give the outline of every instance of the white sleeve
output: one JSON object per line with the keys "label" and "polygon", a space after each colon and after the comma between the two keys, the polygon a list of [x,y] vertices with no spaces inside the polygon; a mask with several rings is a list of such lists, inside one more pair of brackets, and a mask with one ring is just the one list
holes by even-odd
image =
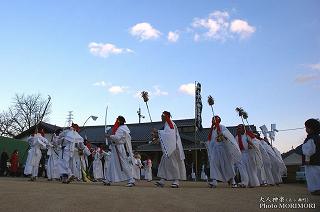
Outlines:
{"label": "white sleeve", "polygon": [[125,132],[122,130],[120,130],[118,129],[115,134],[116,135],[111,135],[110,137],[113,142],[117,144],[122,144],[126,143],[125,139],[123,139],[125,136]]}
{"label": "white sleeve", "polygon": [[315,147],[314,140],[312,139],[308,139],[310,140],[306,140],[308,141],[302,145],[302,150],[303,154],[307,157],[305,158],[307,162],[308,161],[310,160],[310,155],[311,157],[314,153],[315,155],[316,149],[316,145]]}

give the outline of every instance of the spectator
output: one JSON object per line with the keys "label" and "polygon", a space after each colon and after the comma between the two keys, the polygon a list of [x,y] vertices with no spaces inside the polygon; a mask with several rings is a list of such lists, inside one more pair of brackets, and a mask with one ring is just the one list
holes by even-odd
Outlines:
{"label": "spectator", "polygon": [[6,176],[8,172],[7,162],[9,158],[8,153],[7,155],[6,149],[4,149],[1,155],[0,166],[0,175],[2,176]]}
{"label": "spectator", "polygon": [[11,156],[10,161],[11,165],[10,168],[9,172],[10,170],[10,175],[16,177],[18,173],[19,165],[19,158],[18,151],[19,150],[15,149]]}

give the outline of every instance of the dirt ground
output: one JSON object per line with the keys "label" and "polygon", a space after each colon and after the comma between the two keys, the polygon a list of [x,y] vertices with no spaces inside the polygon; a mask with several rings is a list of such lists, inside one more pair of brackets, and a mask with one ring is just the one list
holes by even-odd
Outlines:
{"label": "dirt ground", "polygon": [[[40,179],[35,182],[29,182],[27,178],[10,178],[0,177],[0,211],[29,211],[36,212],[53,211],[57,212],[64,211],[73,212],[92,211],[96,212],[101,211],[127,211],[131,212],[140,211],[146,211],[150,212],[157,211],[179,211],[183,212],[192,211],[267,211],[266,207],[288,207],[283,211],[319,211],[320,205],[320,196],[312,196],[307,192],[306,185],[302,184],[285,184],[278,187],[261,187],[257,188],[235,189],[230,188],[225,184],[219,184],[218,188],[212,189],[208,188],[206,182],[181,182],[181,188],[177,189],[173,189],[169,187],[169,181],[164,188],[156,188],[152,182],[139,181],[135,187],[131,188],[124,187],[125,183],[121,183],[110,186],[104,186],[100,183],[91,183],[73,182],[70,184],[62,184],[58,181],[54,182],[49,182],[45,179]],[[303,202],[305,209],[297,209],[298,205],[293,205],[293,203],[300,203],[300,208]],[[308,209],[313,207],[317,209]]]}

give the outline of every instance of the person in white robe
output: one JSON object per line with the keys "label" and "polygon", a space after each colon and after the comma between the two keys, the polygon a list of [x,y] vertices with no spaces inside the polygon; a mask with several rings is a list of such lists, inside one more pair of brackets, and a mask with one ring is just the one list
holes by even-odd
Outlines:
{"label": "person in white robe", "polygon": [[106,150],[108,151],[103,151],[102,153],[104,161],[104,182],[111,182],[111,177],[109,172],[108,174],[108,170],[110,169],[111,156],[112,158],[111,154],[112,154],[110,150]]}
{"label": "person in white robe", "polygon": [[[57,137],[61,131],[56,131],[58,132],[55,132],[52,138],[52,139],[47,146],[47,153],[48,157],[47,164],[47,176],[49,181],[53,180],[54,179],[59,179],[60,176],[58,167],[59,155],[59,151],[55,141]],[[56,133],[58,134],[55,134]]]}
{"label": "person in white robe", "polygon": [[308,191],[312,194],[315,195],[320,195],[320,134],[320,123],[318,120],[314,119],[308,119],[305,123],[306,131],[308,135],[304,142],[302,146],[303,157],[303,161],[305,165],[305,172],[307,184]]}
{"label": "person in white robe", "polygon": [[103,150],[99,147],[97,147],[93,153],[94,160],[93,163],[93,173],[94,179],[95,181],[99,181],[103,179],[103,169],[102,162],[101,160],[103,156],[102,151]]}
{"label": "person in white robe", "polygon": [[36,180],[38,175],[39,165],[42,155],[41,149],[45,149],[48,142],[46,138],[43,137],[44,135],[45,134],[41,135],[38,131],[38,129],[36,129],[35,133],[27,139],[30,145],[30,149],[28,152],[28,158],[26,166],[24,172],[25,175],[31,175],[30,181],[34,181]]}
{"label": "person in white robe", "polygon": [[[262,156],[263,164],[263,171],[262,173],[262,168],[258,173],[258,177],[261,185],[265,186],[268,185],[274,185],[274,179],[272,173],[272,162],[268,152],[268,147],[265,145],[269,145],[259,136],[261,135],[257,132],[255,132],[257,143]],[[265,179],[262,178],[265,177]]]}
{"label": "person in white robe", "polygon": [[80,144],[79,142],[75,142],[75,144],[73,152],[73,157],[71,159],[71,171],[73,174],[76,180],[79,181],[82,179],[81,164],[82,166],[81,162],[80,157],[83,153],[79,146]]}
{"label": "person in white robe", "polygon": [[144,168],[145,172],[144,173],[144,179],[148,181],[149,182],[151,182],[153,178],[152,177],[152,161],[149,157],[146,161]]}
{"label": "person in white robe", "polygon": [[162,122],[164,125],[164,129],[158,131],[154,130],[153,135],[154,133],[154,142],[160,142],[163,154],[158,168],[158,172],[157,176],[162,178],[154,184],[159,187],[163,187],[165,183],[165,180],[173,181],[171,185],[172,188],[179,188],[179,180],[186,180],[186,170],[184,161],[185,157],[181,140],[178,129],[174,122],[171,121],[171,115],[169,111],[164,111],[161,116]]}
{"label": "person in white robe", "polygon": [[61,132],[57,140],[57,145],[61,145],[61,149],[59,157],[59,168],[60,176],[62,176],[62,183],[69,183],[74,179],[74,175],[72,171],[73,167],[73,157],[75,145],[75,143],[83,142],[83,138],[78,134],[80,128],[77,124],[73,124],[70,128],[65,130]]}
{"label": "person in white robe", "polygon": [[104,181],[104,185],[110,185],[111,183],[124,181],[128,181],[126,187],[131,187],[135,186],[135,182],[132,171],[133,165],[133,154],[132,149],[130,132],[129,128],[125,124],[125,118],[119,115],[112,129],[112,135],[106,135],[107,139],[111,142],[111,152],[112,152],[111,156],[110,167],[107,172],[110,177],[110,181]]}
{"label": "person in white robe", "polygon": [[[282,183],[282,176],[287,173],[287,169],[281,156],[281,154],[276,148],[271,146],[269,142],[267,137],[264,137],[264,142],[263,144],[269,156],[271,165],[271,171],[273,179],[275,185],[280,185],[278,184]],[[271,184],[269,185],[274,185],[272,184]]]}
{"label": "person in white robe", "polygon": [[135,152],[133,159],[133,175],[134,179],[139,180],[140,180],[141,176],[140,175],[140,171],[143,166],[141,161],[141,157],[140,154],[136,153]]}
{"label": "person in white robe", "polygon": [[214,188],[217,186],[217,181],[228,182],[233,188],[237,187],[234,178],[236,175],[234,168],[234,164],[241,162],[241,153],[236,141],[234,137],[226,127],[220,124],[221,120],[220,116],[216,116],[212,118],[212,125],[209,134],[207,143],[208,149],[208,155],[210,167],[210,178],[213,180],[209,183],[209,187]]}
{"label": "person in white robe", "polygon": [[240,162],[236,164],[238,169],[240,173],[241,181],[239,184],[240,187],[253,187],[260,186],[260,184],[258,176],[258,170],[261,169],[263,164],[262,157],[261,153],[259,149],[259,145],[258,147],[255,141],[254,143],[255,136],[251,131],[247,130],[245,130],[245,126],[243,124],[239,124],[237,128],[237,134],[236,139],[238,143],[241,153],[241,160]]}

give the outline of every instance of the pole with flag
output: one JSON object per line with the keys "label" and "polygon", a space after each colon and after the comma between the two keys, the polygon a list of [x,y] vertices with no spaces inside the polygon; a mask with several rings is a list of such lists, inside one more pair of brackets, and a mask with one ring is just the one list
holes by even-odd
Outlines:
{"label": "pole with flag", "polygon": [[202,107],[201,90],[201,85],[199,82],[195,81],[195,130],[194,134],[195,146],[195,170],[197,175],[198,170],[197,155],[196,140],[196,135],[198,130],[200,131],[203,129],[202,124],[202,119],[201,115],[202,111]]}

